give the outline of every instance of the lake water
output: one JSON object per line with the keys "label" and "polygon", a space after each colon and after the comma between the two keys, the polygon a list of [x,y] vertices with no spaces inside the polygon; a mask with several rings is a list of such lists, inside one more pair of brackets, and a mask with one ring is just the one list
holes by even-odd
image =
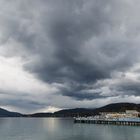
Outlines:
{"label": "lake water", "polygon": [[64,118],[0,118],[0,140],[140,140],[140,127],[136,126],[123,126],[107,125],[87,124],[74,124],[72,119]]}

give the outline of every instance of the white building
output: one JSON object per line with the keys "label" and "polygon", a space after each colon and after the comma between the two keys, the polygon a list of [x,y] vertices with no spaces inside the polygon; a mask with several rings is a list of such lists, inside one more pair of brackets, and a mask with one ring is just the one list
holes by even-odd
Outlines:
{"label": "white building", "polygon": [[139,116],[139,112],[135,110],[126,110],[126,115],[132,115],[130,116],[138,117]]}

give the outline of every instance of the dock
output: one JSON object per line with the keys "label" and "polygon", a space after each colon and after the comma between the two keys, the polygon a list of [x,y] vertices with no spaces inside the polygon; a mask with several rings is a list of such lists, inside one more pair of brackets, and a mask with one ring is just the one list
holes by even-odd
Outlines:
{"label": "dock", "polygon": [[99,124],[114,125],[121,125],[136,126],[140,126],[140,118],[124,118],[110,119],[97,119],[93,117],[77,117],[79,118],[74,118],[74,122],[77,123],[82,123],[95,124]]}

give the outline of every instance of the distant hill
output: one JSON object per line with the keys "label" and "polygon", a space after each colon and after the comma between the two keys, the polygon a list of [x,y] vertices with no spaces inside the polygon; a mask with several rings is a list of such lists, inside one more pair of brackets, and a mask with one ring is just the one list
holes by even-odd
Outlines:
{"label": "distant hill", "polygon": [[22,117],[22,114],[15,112],[11,112],[4,109],[0,108],[0,117]]}
{"label": "distant hill", "polygon": [[140,104],[128,103],[112,103],[114,104],[110,104],[99,108],[82,108],[68,109],[62,110],[52,113],[42,113],[28,114],[24,115],[16,112],[11,112],[4,109],[0,108],[0,117],[69,117],[86,116],[93,116],[99,114],[101,112],[125,112],[125,110],[136,110],[140,112]]}
{"label": "distant hill", "polygon": [[96,109],[84,108],[74,108],[76,109],[71,109],[61,110],[54,113],[54,116],[59,117],[70,117],[83,116],[87,116],[94,115],[94,110]]}
{"label": "distant hill", "polygon": [[100,108],[95,109],[94,111],[97,112],[125,112],[125,110],[136,110],[140,112],[140,104],[128,103],[113,103],[115,104],[110,104]]}
{"label": "distant hill", "polygon": [[89,108],[82,108],[70,109],[62,110],[52,113],[41,113],[31,114],[28,116],[33,117],[69,117],[84,116],[89,116],[94,115],[92,116],[99,114],[101,112],[125,112],[125,110],[136,110],[140,112],[140,104],[128,103],[113,103],[115,104],[110,104],[103,107],[98,108],[94,109],[93,107],[93,109]]}
{"label": "distant hill", "polygon": [[90,115],[93,113],[94,109],[89,109],[81,108],[78,108],[74,109],[70,109],[62,110],[52,113],[38,113],[25,115],[28,117],[70,117],[81,116],[85,115],[85,114],[89,116]]}
{"label": "distant hill", "polygon": [[53,113],[37,113],[33,114],[27,114],[23,116],[25,117],[53,117]]}

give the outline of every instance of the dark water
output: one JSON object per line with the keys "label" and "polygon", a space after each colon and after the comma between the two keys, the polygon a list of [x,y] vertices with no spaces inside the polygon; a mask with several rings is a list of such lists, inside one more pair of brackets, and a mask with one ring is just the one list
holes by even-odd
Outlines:
{"label": "dark water", "polygon": [[105,125],[85,124],[74,124],[72,119],[56,118],[1,118],[0,121],[0,140],[140,140],[140,127],[134,126],[125,126]]}

